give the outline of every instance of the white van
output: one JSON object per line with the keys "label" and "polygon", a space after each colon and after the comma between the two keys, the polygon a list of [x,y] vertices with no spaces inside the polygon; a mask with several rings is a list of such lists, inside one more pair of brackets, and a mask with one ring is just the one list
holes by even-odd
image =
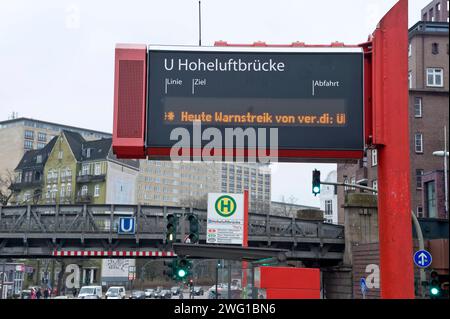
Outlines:
{"label": "white van", "polygon": [[102,287],[100,286],[83,286],[80,290],[78,295],[78,299],[102,299],[103,296],[102,291]]}
{"label": "white van", "polygon": [[108,299],[124,299],[126,298],[126,294],[125,287],[123,286],[111,286],[106,293],[105,298]]}

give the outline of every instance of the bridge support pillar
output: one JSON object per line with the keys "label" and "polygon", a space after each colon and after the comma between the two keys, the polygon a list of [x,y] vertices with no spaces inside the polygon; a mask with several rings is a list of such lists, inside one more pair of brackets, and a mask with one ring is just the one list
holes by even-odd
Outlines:
{"label": "bridge support pillar", "polygon": [[358,244],[375,243],[379,243],[378,228],[377,195],[363,193],[348,193],[345,198],[344,208],[345,222],[345,240],[344,265],[352,265],[352,246]]}

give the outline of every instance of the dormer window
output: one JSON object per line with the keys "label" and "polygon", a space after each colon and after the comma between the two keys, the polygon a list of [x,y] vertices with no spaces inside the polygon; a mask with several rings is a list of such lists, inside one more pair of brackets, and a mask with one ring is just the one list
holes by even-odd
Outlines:
{"label": "dormer window", "polygon": [[17,183],[21,183],[22,179],[22,173],[21,171],[17,173],[15,181]]}
{"label": "dormer window", "polygon": [[86,157],[89,158],[90,158],[91,154],[91,150],[89,147],[86,151]]}
{"label": "dormer window", "polygon": [[36,159],[36,163],[38,164],[42,163],[42,155],[37,155]]}

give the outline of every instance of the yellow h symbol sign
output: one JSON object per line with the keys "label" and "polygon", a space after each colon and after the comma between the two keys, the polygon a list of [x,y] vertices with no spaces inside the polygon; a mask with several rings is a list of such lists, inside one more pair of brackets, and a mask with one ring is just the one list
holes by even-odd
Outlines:
{"label": "yellow h symbol sign", "polygon": [[226,212],[230,212],[232,209],[232,203],[229,199],[225,198],[220,201],[220,207],[221,211]]}

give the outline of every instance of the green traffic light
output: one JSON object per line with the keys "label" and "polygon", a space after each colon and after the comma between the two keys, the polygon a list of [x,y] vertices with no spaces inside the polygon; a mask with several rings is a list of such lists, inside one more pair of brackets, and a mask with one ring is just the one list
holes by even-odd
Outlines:
{"label": "green traffic light", "polygon": [[316,194],[320,192],[320,187],[316,186],[313,188],[313,193],[317,193]]}
{"label": "green traffic light", "polygon": [[186,276],[186,271],[183,269],[179,269],[177,275],[178,273],[178,277],[183,278]]}
{"label": "green traffic light", "polygon": [[431,295],[435,296],[439,295],[439,289],[435,287],[431,288],[430,291]]}

